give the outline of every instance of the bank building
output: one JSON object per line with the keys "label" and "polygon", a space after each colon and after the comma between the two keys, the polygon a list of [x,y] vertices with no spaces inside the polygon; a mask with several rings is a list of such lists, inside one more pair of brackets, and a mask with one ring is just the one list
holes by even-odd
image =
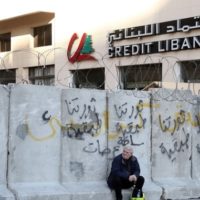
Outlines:
{"label": "bank building", "polygon": [[[107,186],[107,180],[114,157],[120,154],[125,146],[133,147],[134,154],[138,159],[141,170],[141,175],[145,177],[145,183],[143,189],[145,200],[186,200],[200,198],[200,173],[199,169],[200,161],[200,124],[199,100],[200,82],[200,0],[103,0],[99,1],[91,0],[77,0],[73,1],[55,0],[37,0],[33,1],[21,0],[16,1],[6,0],[1,4],[0,21],[0,130],[0,200],[115,200],[114,191]],[[131,190],[123,190],[123,200],[130,199]]]}
{"label": "bank building", "polygon": [[41,85],[53,85],[66,88],[91,88],[105,90],[116,90],[120,89],[129,90],[145,90],[156,87],[187,89],[193,90],[193,92],[198,93],[200,76],[199,64],[200,32],[200,21],[199,10],[200,2],[196,0],[189,1],[185,0],[171,1],[152,0],[147,3],[142,2],[138,4],[132,1],[125,1],[122,6],[122,2],[106,3],[101,6],[91,5],[85,8],[83,3],[76,5],[72,3],[66,8],[63,8],[62,3],[53,5],[46,4],[45,7],[36,6],[19,12],[7,12],[6,16],[0,18],[0,56],[1,60],[0,73],[0,84],[19,83]]}

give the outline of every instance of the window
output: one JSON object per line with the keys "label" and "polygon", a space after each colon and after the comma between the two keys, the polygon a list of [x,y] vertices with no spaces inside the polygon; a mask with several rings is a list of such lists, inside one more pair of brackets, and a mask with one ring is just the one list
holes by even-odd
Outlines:
{"label": "window", "polygon": [[143,89],[151,83],[155,81],[162,81],[162,68],[161,64],[146,64],[144,65],[138,65],[130,66],[120,67],[121,81],[121,88],[124,89],[136,89],[141,90]]}
{"label": "window", "polygon": [[11,49],[11,33],[3,33],[5,34],[0,34],[0,52],[10,51]]}
{"label": "window", "polygon": [[11,69],[7,70],[0,70],[0,84],[3,84],[7,85],[9,83],[16,83],[16,69]]}
{"label": "window", "polygon": [[29,68],[29,79],[32,84],[39,85],[54,85],[54,65],[49,65],[45,66],[33,67]]}
{"label": "window", "polygon": [[200,62],[199,60],[197,61],[187,61],[181,62],[181,71],[182,81],[187,83],[191,82],[192,83],[200,83]]}
{"label": "window", "polygon": [[51,45],[52,43],[52,27],[50,23],[49,25],[48,25],[37,27],[34,28],[34,47],[37,47]]}
{"label": "window", "polygon": [[73,80],[76,88],[91,88],[100,89],[104,89],[104,83],[105,79],[104,70],[103,68],[98,68],[94,69],[85,69],[81,70],[71,71],[73,74]]}

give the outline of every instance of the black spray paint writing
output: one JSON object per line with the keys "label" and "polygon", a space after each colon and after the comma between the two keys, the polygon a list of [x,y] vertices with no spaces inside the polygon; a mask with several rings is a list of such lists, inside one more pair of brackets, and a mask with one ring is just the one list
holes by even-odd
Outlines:
{"label": "black spray paint writing", "polygon": [[47,118],[48,111],[45,111],[42,115],[42,117],[43,121],[47,122],[51,119],[51,115],[50,114]]}
{"label": "black spray paint writing", "polygon": [[[127,106],[129,106],[127,102],[124,103],[118,106],[115,103],[114,107],[116,114],[119,119],[123,117],[124,116],[128,115],[128,118],[132,118],[134,113],[134,107],[135,106],[131,105],[131,109]],[[136,113],[134,117],[136,119],[139,113],[141,113],[143,109],[143,101],[141,100],[139,100],[139,102],[136,106]]]}
{"label": "black spray paint writing", "polygon": [[180,152],[184,152],[185,150],[189,148],[189,143],[188,145],[189,140],[189,136],[190,136],[188,132],[186,135],[184,128],[182,129],[185,136],[185,140],[184,141],[182,140],[179,141],[177,138],[173,138],[172,143],[173,143],[173,147],[169,149],[163,144],[165,143],[160,143],[162,144],[158,147],[161,149],[161,153],[164,154],[166,154],[168,157],[172,162],[176,160],[176,156],[175,154]]}
{"label": "black spray paint writing", "polygon": [[92,136],[92,137],[98,135],[101,129],[102,125],[102,121],[99,116],[99,113],[96,112],[96,108],[94,104],[96,103],[96,99],[91,97],[89,105],[85,104],[82,105],[82,106],[78,103],[81,101],[78,97],[70,100],[65,100],[65,101],[67,108],[68,114],[72,116],[76,114],[79,118],[81,120],[86,120],[81,122],[75,123],[69,123],[62,127],[63,132],[63,136],[68,136],[68,137],[80,140],[84,140],[84,134],[88,134]]}
{"label": "black spray paint writing", "polygon": [[90,103],[89,105],[83,104],[82,108],[79,104],[79,101],[82,101],[78,98],[78,97],[71,100],[65,100],[65,101],[69,115],[74,115],[75,113],[79,114],[79,118],[82,119],[84,118],[87,119],[91,112],[94,113],[96,113],[96,109],[95,105],[93,105],[91,104],[96,103],[96,99],[95,98],[91,98]]}
{"label": "black spray paint writing", "polygon": [[[175,117],[176,118],[173,118],[170,116],[162,120],[162,118],[160,114],[159,117],[159,121],[160,127],[163,132],[170,132],[172,136],[175,132],[175,131],[179,131],[179,130],[184,124],[185,123],[191,121],[191,117],[189,113],[185,113],[187,112],[183,110],[180,110]],[[200,133],[200,120],[198,116],[196,114],[195,116],[196,121],[195,123],[198,128],[197,134],[198,133]]]}
{"label": "black spray paint writing", "polygon": [[[120,146],[124,146],[130,143],[129,139],[127,137],[124,139],[123,140],[120,136],[117,143],[118,144],[120,145],[118,145],[113,147],[113,149],[106,147],[102,148],[100,144],[100,141],[97,139],[95,143],[93,142],[88,143],[88,145],[83,148],[83,151],[89,153],[94,153],[98,152],[98,154],[100,154],[102,156],[110,154],[114,157],[116,156],[116,152],[118,152],[120,148]],[[135,143],[134,144],[133,139],[130,135],[131,140],[131,144],[129,145],[135,146],[139,146],[145,144],[143,143]]]}
{"label": "black spray paint writing", "polygon": [[[126,115],[129,119],[136,120],[137,118],[138,122],[139,123],[136,123],[132,121],[125,124],[120,123],[122,122],[118,122],[115,124],[116,130],[117,132],[123,134],[121,135],[129,134],[133,134],[138,133],[143,127],[143,129],[145,128],[146,118],[143,118],[142,114],[143,108],[143,101],[141,100],[140,99],[137,105],[135,110],[133,105],[131,105],[131,109],[128,108],[128,103],[126,102],[118,106],[116,105],[114,105],[115,112],[118,118],[121,119],[122,117],[126,117]],[[134,109],[136,112],[135,116],[134,114]]]}
{"label": "black spray paint writing", "polygon": [[170,131],[173,136],[174,132],[179,130],[180,126],[184,124],[185,120],[185,112],[184,110],[180,110],[178,117],[174,118],[176,119],[171,119],[171,116],[170,116],[163,120],[161,119],[161,115],[159,115],[159,122],[161,129],[163,132]]}
{"label": "black spray paint writing", "polygon": [[115,153],[118,152],[120,147],[121,146],[115,146],[112,151],[111,149],[107,147],[101,148],[100,143],[101,142],[97,139],[95,143],[92,142],[88,143],[88,145],[83,148],[83,151],[87,153],[94,153],[98,152],[98,154],[100,154],[102,156],[107,155],[112,153],[113,157],[117,154]]}
{"label": "black spray paint writing", "polygon": [[128,135],[124,134],[118,138],[118,142],[116,142],[120,145],[124,146],[128,145],[135,146],[140,146],[144,144],[143,142],[141,143],[135,143],[133,140],[133,136],[132,135]]}
{"label": "black spray paint writing", "polygon": [[99,134],[100,131],[102,126],[102,121],[98,118],[98,114],[94,113],[94,116],[96,116],[96,121],[94,117],[93,116],[93,121],[88,122],[84,122],[76,124],[66,124],[66,125],[62,127],[63,135],[63,136],[67,136],[67,137],[75,139],[84,140],[84,134],[87,134],[92,136],[93,137]]}

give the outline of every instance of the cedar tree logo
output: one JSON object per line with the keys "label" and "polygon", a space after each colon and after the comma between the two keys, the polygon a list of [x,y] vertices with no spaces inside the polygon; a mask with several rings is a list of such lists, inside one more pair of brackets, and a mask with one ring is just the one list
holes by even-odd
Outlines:
{"label": "cedar tree logo", "polygon": [[76,51],[75,51],[73,55],[71,55],[71,50],[74,43],[77,38],[78,40],[78,37],[76,33],[74,33],[71,38],[68,46],[67,53],[68,60],[72,63],[73,63],[85,60],[96,60],[93,56],[89,55],[95,50],[93,50],[92,45],[91,36],[87,36],[87,34],[85,33],[83,34],[79,44]]}

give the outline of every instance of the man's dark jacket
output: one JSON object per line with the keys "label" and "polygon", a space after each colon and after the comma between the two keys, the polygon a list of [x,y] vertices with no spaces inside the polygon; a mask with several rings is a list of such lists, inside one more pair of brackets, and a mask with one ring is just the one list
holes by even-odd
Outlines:
{"label": "man's dark jacket", "polygon": [[128,181],[129,177],[129,176],[134,174],[137,178],[140,174],[140,167],[136,157],[134,156],[130,157],[128,160],[124,160],[122,157],[122,154],[121,154],[117,156],[116,156],[113,161],[112,164],[111,171],[107,181],[109,187],[112,188],[113,188],[112,183],[113,177],[119,177],[123,179]]}

